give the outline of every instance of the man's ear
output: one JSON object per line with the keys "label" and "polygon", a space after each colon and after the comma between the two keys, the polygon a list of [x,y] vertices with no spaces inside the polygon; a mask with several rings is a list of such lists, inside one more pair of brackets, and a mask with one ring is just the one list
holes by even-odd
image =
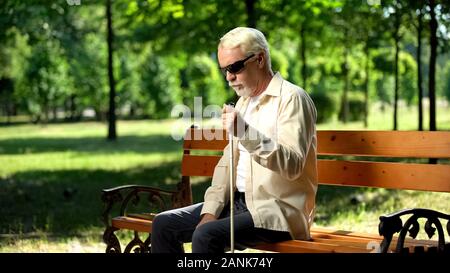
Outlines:
{"label": "man's ear", "polygon": [[264,55],[261,54],[258,58],[258,65],[261,65],[262,64],[264,59]]}

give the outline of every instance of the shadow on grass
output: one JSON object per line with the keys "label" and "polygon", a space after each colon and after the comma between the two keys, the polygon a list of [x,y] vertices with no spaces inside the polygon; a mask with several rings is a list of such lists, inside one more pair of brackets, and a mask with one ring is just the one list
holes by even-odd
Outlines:
{"label": "shadow on grass", "polygon": [[133,136],[126,136],[121,136],[115,141],[107,141],[104,137],[58,138],[34,138],[12,139],[0,140],[0,153],[4,155],[23,154],[31,154],[49,152],[58,152],[71,151],[97,153],[107,153],[130,152],[146,154],[147,153],[157,152],[161,153],[166,152],[181,151],[182,143],[173,139],[168,135]]}
{"label": "shadow on grass", "polygon": [[[90,228],[103,227],[101,220],[101,214],[103,210],[103,204],[101,200],[101,190],[122,185],[131,184],[149,185],[166,189],[174,189],[180,177],[180,162],[171,162],[155,167],[140,167],[122,171],[96,170],[39,171],[34,171],[18,173],[8,179],[0,180],[0,234],[21,234],[39,231],[58,235],[64,237],[78,234],[79,232]],[[192,188],[195,202],[201,201],[205,190],[210,184],[208,179],[195,184]]]}

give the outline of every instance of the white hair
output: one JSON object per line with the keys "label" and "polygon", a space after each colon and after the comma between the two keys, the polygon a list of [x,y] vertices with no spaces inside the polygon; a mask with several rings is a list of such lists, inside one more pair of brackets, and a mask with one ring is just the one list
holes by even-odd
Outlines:
{"label": "white hair", "polygon": [[233,29],[224,35],[220,40],[219,47],[226,48],[232,48],[239,47],[246,56],[257,53],[264,50],[265,56],[267,69],[271,70],[271,60],[270,56],[268,43],[263,33],[257,29],[245,27],[238,27]]}

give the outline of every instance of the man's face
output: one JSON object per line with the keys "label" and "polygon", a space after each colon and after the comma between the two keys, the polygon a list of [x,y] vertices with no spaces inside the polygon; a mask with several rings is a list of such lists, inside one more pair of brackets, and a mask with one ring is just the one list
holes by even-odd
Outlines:
{"label": "man's face", "polygon": [[[226,71],[226,78],[229,84],[235,91],[239,96],[245,97],[249,97],[253,95],[255,91],[258,82],[257,77],[257,67],[255,61],[257,57],[255,54],[255,56],[247,60],[243,69],[239,72],[235,74]],[[222,68],[241,60],[245,59],[246,57],[239,47],[233,48],[232,49],[219,47],[218,52],[218,59],[220,67]]]}

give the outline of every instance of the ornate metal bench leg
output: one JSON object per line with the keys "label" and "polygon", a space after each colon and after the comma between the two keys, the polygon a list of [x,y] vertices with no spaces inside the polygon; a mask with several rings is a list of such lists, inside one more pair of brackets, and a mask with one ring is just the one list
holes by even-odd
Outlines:
{"label": "ornate metal bench leg", "polygon": [[390,244],[392,239],[392,234],[388,234],[390,235],[385,235],[385,236],[381,243],[380,249],[380,253],[387,253],[389,249]]}
{"label": "ornate metal bench leg", "polygon": [[133,240],[129,242],[124,251],[124,253],[131,253],[132,250],[135,253],[144,253],[146,248],[144,242],[141,240],[137,231],[134,231],[134,236]]}
{"label": "ornate metal bench leg", "polygon": [[108,227],[105,231],[103,235],[103,240],[106,245],[107,245],[105,253],[121,253],[121,248],[120,243],[117,237],[114,233],[117,229],[118,228]]}
{"label": "ornate metal bench leg", "polygon": [[151,253],[151,234],[150,232],[147,238],[144,243],[144,252],[147,253]]}

